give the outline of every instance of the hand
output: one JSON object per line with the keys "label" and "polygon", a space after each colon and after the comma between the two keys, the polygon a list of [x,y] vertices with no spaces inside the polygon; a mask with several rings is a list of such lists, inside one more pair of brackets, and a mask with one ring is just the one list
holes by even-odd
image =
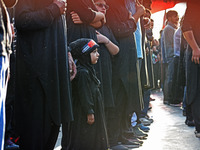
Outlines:
{"label": "hand", "polygon": [[149,18],[145,17],[143,18],[144,24],[144,28],[146,29],[150,29],[151,25],[151,20]]}
{"label": "hand", "polygon": [[147,46],[145,50],[146,50],[146,55],[149,55],[149,48]]}
{"label": "hand", "polygon": [[192,62],[195,62],[195,64],[199,64],[200,54],[200,48],[197,49],[192,51]]}
{"label": "hand", "polygon": [[104,25],[106,22],[106,18],[104,14],[103,13],[104,17],[101,21]]}
{"label": "hand", "polygon": [[54,3],[58,6],[60,10],[60,14],[64,14],[66,11],[66,7],[67,3],[63,1],[59,0],[53,0],[53,4]]}
{"label": "hand", "polygon": [[136,13],[140,14],[138,15],[140,16],[144,15],[145,11],[145,7],[141,5],[137,0],[135,4],[136,9]]}
{"label": "hand", "polygon": [[131,18],[133,17],[131,12],[129,10],[129,19],[133,19]]}
{"label": "hand", "polygon": [[98,43],[108,43],[109,39],[108,38],[97,31],[96,31]]}
{"label": "hand", "polygon": [[69,68],[70,74],[70,80],[72,81],[75,77],[77,72],[75,63],[74,62],[70,52],[68,52]]}
{"label": "hand", "polygon": [[9,24],[11,25],[12,36],[12,40],[15,38],[15,34],[14,27],[13,23]]}
{"label": "hand", "polygon": [[71,14],[72,19],[75,25],[76,24],[83,24],[83,23],[80,18],[78,14],[75,12],[73,11],[69,14]]}
{"label": "hand", "polygon": [[88,114],[87,117],[87,122],[90,126],[91,125],[95,122],[94,114]]}

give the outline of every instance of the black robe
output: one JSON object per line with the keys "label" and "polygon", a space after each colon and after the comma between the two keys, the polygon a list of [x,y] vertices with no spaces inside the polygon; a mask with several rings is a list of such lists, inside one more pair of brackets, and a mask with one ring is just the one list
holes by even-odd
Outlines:
{"label": "black robe", "polygon": [[110,0],[109,2],[108,0],[108,5],[112,6],[107,12],[107,18],[108,26],[110,27],[114,34],[119,45],[120,50],[118,54],[115,58],[113,62],[113,88],[114,96],[115,100],[117,98],[116,96],[119,92],[118,90],[121,88],[120,92],[124,92],[122,93],[125,94],[127,99],[122,99],[119,101],[124,101],[123,103],[125,104],[126,114],[129,114],[134,112],[135,111],[140,111],[142,107],[142,95],[139,70],[139,66],[137,64],[137,55],[135,39],[133,33],[136,29],[136,24],[133,20],[129,19],[129,13],[125,6],[125,4],[123,0]]}
{"label": "black robe", "polygon": [[[68,150],[106,150],[107,146],[107,139],[104,113],[103,104],[100,91],[99,89],[100,83],[92,69],[79,64],[78,66],[76,79],[74,79],[72,83],[73,99],[74,120],[71,124],[70,129],[70,142],[68,148]],[[87,122],[87,115],[89,114],[94,114],[95,118],[95,120],[94,124],[90,125]]]}
{"label": "black robe", "polygon": [[[106,47],[105,44],[99,44],[100,46],[100,48],[98,48],[98,51],[100,55],[100,57],[97,64],[96,63],[95,68],[97,75],[98,79],[100,79],[101,83],[101,87],[104,101],[104,105],[106,108],[110,108],[115,106],[113,95],[112,86],[112,58],[115,56],[112,56]],[[104,25],[101,29],[97,30],[102,34],[106,36],[106,37],[114,43],[117,44],[117,42],[110,28],[107,27],[109,26]]]}
{"label": "black robe", "polygon": [[[96,9],[92,1],[93,0],[68,0],[67,18],[67,25],[68,31],[67,29],[68,35],[68,44],[80,38],[90,38],[97,42],[97,39],[95,30],[96,29],[89,25],[94,20],[95,16],[95,13],[91,10],[96,10]],[[76,12],[79,16],[82,21],[83,21],[83,24],[74,24],[70,14],[72,11]]]}
{"label": "black robe", "polygon": [[[21,140],[25,140],[30,141],[32,145],[27,145],[30,143],[23,143],[34,149],[33,143],[43,143],[46,139],[48,135],[45,135],[46,131],[51,127],[51,123],[60,126],[61,122],[66,123],[73,120],[71,101],[71,93],[69,73],[68,62],[66,39],[66,27],[64,27],[65,17],[60,15],[60,11],[57,5],[52,3],[52,0],[19,0],[19,1],[16,7],[16,16],[17,38],[17,57],[16,70],[17,68],[16,77],[16,113],[17,129],[21,137]],[[44,148],[34,146],[38,150],[43,149]],[[31,141],[32,138],[38,141]]]}

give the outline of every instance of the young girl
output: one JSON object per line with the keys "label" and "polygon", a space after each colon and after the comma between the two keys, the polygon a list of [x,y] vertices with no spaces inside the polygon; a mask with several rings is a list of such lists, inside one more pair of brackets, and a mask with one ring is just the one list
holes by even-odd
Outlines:
{"label": "young girl", "polygon": [[99,88],[100,83],[96,76],[95,69],[94,71],[93,65],[97,63],[99,56],[97,49],[98,45],[94,41],[90,39],[83,38],[70,43],[69,47],[73,56],[77,61],[77,77],[73,80],[72,84],[73,100],[74,122],[71,123],[70,130],[70,142],[68,146],[68,150],[103,150],[107,149],[107,137],[104,114],[103,105]]}

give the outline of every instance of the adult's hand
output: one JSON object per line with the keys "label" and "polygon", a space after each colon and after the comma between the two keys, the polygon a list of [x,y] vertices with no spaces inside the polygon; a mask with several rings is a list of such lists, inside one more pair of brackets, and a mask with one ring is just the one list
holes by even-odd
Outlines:
{"label": "adult's hand", "polygon": [[53,4],[54,3],[58,6],[60,10],[60,14],[64,14],[66,11],[66,2],[65,2],[61,0],[53,0]]}
{"label": "adult's hand", "polygon": [[69,14],[71,14],[72,19],[75,25],[76,24],[82,24],[83,23],[79,16],[76,12],[73,11]]}
{"label": "adult's hand", "polygon": [[105,43],[105,44],[109,42],[109,39],[108,38],[97,31],[96,31],[98,43]]}
{"label": "adult's hand", "polygon": [[72,81],[75,77],[77,72],[75,63],[74,62],[70,52],[68,52],[69,68],[70,74],[70,80]]}
{"label": "adult's hand", "polygon": [[193,50],[192,55],[192,62],[196,63],[194,64],[199,64],[200,54],[200,47],[199,49]]}

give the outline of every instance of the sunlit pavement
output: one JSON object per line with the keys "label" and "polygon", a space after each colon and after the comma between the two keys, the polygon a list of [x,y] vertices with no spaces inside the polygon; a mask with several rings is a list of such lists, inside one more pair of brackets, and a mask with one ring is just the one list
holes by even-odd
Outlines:
{"label": "sunlit pavement", "polygon": [[[161,90],[156,90],[158,91],[153,91],[151,96],[157,100],[151,102],[153,109],[149,112],[149,116],[153,118],[155,122],[151,124],[149,134],[148,132],[148,137],[140,148],[136,148],[139,150],[200,150],[200,139],[196,138],[194,134],[194,127],[189,127],[183,122],[185,122],[185,118],[182,114],[182,110],[178,107],[173,107],[168,105],[164,105],[163,102],[163,96]],[[60,150],[60,146],[61,136],[60,134],[59,136],[55,150]]]}

